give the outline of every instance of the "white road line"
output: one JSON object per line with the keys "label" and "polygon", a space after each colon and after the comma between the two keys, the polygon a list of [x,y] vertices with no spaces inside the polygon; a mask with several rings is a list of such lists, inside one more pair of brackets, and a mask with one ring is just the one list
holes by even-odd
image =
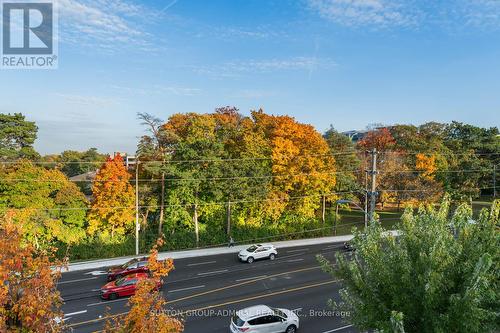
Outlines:
{"label": "white road line", "polygon": [[87,312],[87,310],[81,310],[83,311],[79,311],[65,314],[64,317],[66,317],[74,315],[82,314]]}
{"label": "white road line", "polygon": [[216,263],[216,261],[210,261],[206,262],[196,263],[189,264],[186,266],[195,266],[209,264]]}
{"label": "white road line", "polygon": [[111,303],[122,301],[125,301],[129,299],[127,298],[122,298],[120,299],[113,300],[107,301],[103,301],[95,303],[88,304],[87,306],[90,307],[90,306],[105,305]]}
{"label": "white road line", "polygon": [[261,278],[267,277],[267,275],[261,275],[263,276],[258,276],[245,278],[234,280],[237,282],[243,281],[256,279]]}
{"label": "white road line", "polygon": [[91,280],[99,278],[97,277],[91,277],[90,278],[74,279],[76,280],[61,281],[57,283],[59,284],[57,285],[62,284],[77,282]]}
{"label": "white road line", "polygon": [[224,270],[214,271],[199,273],[197,274],[198,276],[203,275],[213,274],[227,272],[228,270],[226,269]]}
{"label": "white road line", "polygon": [[302,258],[298,258],[300,259],[295,259],[287,260],[287,262],[296,262],[305,260]]}
{"label": "white road line", "polygon": [[206,286],[204,285],[199,285],[201,286],[196,286],[184,288],[172,290],[167,291],[170,293],[174,292],[183,291],[194,289],[204,288]]}
{"label": "white road line", "polygon": [[353,326],[354,325],[348,325],[346,326],[340,327],[335,329],[323,332],[321,333],[330,333],[342,330]]}
{"label": "white road line", "polygon": [[90,291],[95,292],[102,290],[99,288],[97,289],[93,289]]}
{"label": "white road line", "polygon": [[339,248],[343,246],[342,244],[338,244],[336,245],[331,245],[324,248],[324,249]]}
{"label": "white road line", "polygon": [[297,250],[292,250],[286,251],[286,253],[299,252],[303,251],[307,251],[310,249],[295,249]]}

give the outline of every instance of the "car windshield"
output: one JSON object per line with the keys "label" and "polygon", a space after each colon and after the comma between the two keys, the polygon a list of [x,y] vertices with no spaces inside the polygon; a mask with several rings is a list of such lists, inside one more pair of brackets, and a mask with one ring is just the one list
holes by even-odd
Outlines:
{"label": "car windshield", "polygon": [[247,248],[247,251],[250,252],[254,252],[258,247],[255,245],[250,246],[252,247]]}
{"label": "car windshield", "polygon": [[115,282],[116,287],[117,286],[121,286],[125,283],[126,279],[124,278],[120,278],[121,279],[117,279]]}
{"label": "car windshield", "polygon": [[120,266],[123,269],[125,269],[130,265],[137,262],[139,260],[135,259],[132,259],[125,263]]}
{"label": "car windshield", "polygon": [[281,317],[286,319],[287,317],[287,316],[284,312],[279,309],[275,308],[271,309],[273,310],[274,314]]}
{"label": "car windshield", "polygon": [[244,325],[245,321],[240,318],[236,315],[234,315],[232,319],[233,322],[236,326],[240,327]]}

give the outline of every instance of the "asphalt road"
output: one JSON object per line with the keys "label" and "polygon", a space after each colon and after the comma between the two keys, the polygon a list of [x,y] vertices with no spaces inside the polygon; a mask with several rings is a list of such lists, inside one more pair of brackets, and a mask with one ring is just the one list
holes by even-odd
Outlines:
{"label": "asphalt road", "polygon": [[[236,253],[175,260],[175,271],[167,277],[162,291],[172,315],[180,315],[185,322],[185,333],[228,333],[230,318],[234,311],[253,305],[263,304],[295,310],[300,318],[300,332],[309,333],[358,332],[347,323],[349,313],[334,312],[326,305],[329,299],[339,300],[338,292],[340,283],[321,270],[315,258],[316,254],[320,253],[333,261],[335,251],[342,251],[342,244],[334,243],[278,249],[278,257],[273,261],[267,260],[254,262],[253,264],[240,263],[237,259]],[[127,298],[122,298],[112,301],[102,301],[99,297],[99,290],[106,282],[105,268],[99,270],[71,272],[63,274],[58,286],[64,301],[62,308],[65,314],[65,321],[73,332],[94,332],[102,329],[106,312],[110,315],[128,312]]]}

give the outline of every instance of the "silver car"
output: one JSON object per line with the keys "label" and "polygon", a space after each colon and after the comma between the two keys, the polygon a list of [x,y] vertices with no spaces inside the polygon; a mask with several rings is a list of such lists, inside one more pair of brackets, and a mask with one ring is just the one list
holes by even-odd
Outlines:
{"label": "silver car", "polygon": [[239,251],[238,257],[240,261],[251,263],[256,260],[263,259],[267,259],[274,260],[277,255],[277,250],[273,245],[269,244],[258,244],[250,246],[249,248]]}

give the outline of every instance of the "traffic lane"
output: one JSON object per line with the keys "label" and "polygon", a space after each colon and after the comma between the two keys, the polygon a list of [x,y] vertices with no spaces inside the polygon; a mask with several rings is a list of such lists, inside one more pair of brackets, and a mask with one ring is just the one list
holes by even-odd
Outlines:
{"label": "traffic lane", "polygon": [[[166,297],[168,305],[174,305],[180,309],[186,309],[226,300],[232,297],[238,297],[243,298],[252,296],[257,292],[263,293],[282,290],[288,288],[315,282],[321,279],[326,280],[330,279],[329,275],[321,271],[318,265],[316,266],[289,271],[280,272],[266,277],[256,278],[240,282],[228,281],[224,284],[213,288],[195,288],[189,287],[161,291]],[[69,307],[67,302],[63,308],[64,313],[78,313],[78,316],[73,316],[66,321],[71,324],[99,318],[106,311],[111,314],[128,311],[127,303],[129,298],[120,298],[120,299],[109,301],[103,301],[96,299],[92,302],[83,306],[80,304]]]}
{"label": "traffic lane", "polygon": [[[269,294],[276,292],[281,293],[291,288],[300,288],[306,285],[314,284],[318,281],[326,282],[331,281],[331,277],[327,274],[323,272],[317,266],[294,271],[281,272],[273,276],[237,283],[230,283],[222,288],[206,290],[195,293],[184,295],[173,296],[171,293],[167,293],[167,305],[172,306],[179,310],[186,310],[198,308],[201,306],[209,306],[215,303],[219,304],[222,302],[234,302],[234,300],[248,299],[256,296],[265,297]],[[71,312],[86,311],[78,316],[72,317],[66,321],[78,330],[85,327],[90,323],[84,323],[90,320],[92,321],[102,317],[105,311],[111,315],[128,311],[127,298],[110,301],[94,303],[87,305],[85,309],[72,309]],[[89,325],[95,326],[93,322]]]}
{"label": "traffic lane", "polygon": [[[226,255],[220,255],[208,257],[203,257],[202,261],[191,258],[187,259],[179,259],[174,262],[176,268],[165,280],[168,284],[173,283],[192,280],[193,281],[203,279],[208,276],[220,274],[238,274],[249,269],[244,263],[240,263],[235,255],[230,256]],[[96,270],[77,275],[73,272],[65,273],[71,276],[65,276],[58,284],[58,288],[63,298],[68,301],[94,297],[98,295],[100,288],[107,282],[105,274],[106,270]],[[315,261],[314,255],[322,251],[327,253],[339,248],[338,244],[322,244],[308,247],[287,248],[283,250],[274,262],[264,261],[259,261],[252,264],[252,270],[266,269],[263,266],[278,266],[281,264],[288,265],[295,261],[302,261],[300,257],[310,254],[309,258],[303,257],[311,261]],[[216,261],[221,265],[198,265]],[[229,261],[233,264],[226,266],[222,265]],[[218,257],[224,257],[222,260]],[[182,267],[191,267],[189,269]],[[294,260],[295,256],[298,260]]]}
{"label": "traffic lane", "polygon": [[[201,272],[197,274],[204,274],[197,277],[198,279],[170,280],[171,276],[164,279],[165,282],[163,290],[168,292],[167,297],[170,299],[173,295],[177,296],[192,291],[197,292],[206,289],[222,287],[227,284],[232,284],[245,282],[256,278],[260,278],[287,271],[295,270],[310,266],[318,266],[314,252],[303,255],[299,258],[281,258],[274,261],[260,261],[249,264],[242,263],[238,265],[241,268],[239,272],[230,272],[218,274],[205,274],[210,272]],[[71,313],[86,310],[90,306],[108,306],[112,308],[123,303],[123,300],[111,301],[101,301],[99,297],[99,288],[87,292],[69,297],[63,295],[64,303],[62,310],[66,313]],[[323,255],[329,259],[334,259],[334,252],[330,249],[324,249]],[[102,284],[107,283],[103,280]],[[88,311],[89,315],[92,312]]]}
{"label": "traffic lane", "polygon": [[[337,281],[330,280],[321,283],[309,284],[298,287],[255,295],[252,299],[244,298],[231,298],[222,303],[207,304],[203,306],[192,307],[188,311],[172,305],[168,307],[169,315],[185,319],[185,331],[194,333],[227,332],[231,314],[240,309],[254,305],[261,304],[298,310],[301,320],[301,331],[311,333],[317,332],[321,333],[344,326],[346,317],[328,310],[327,303],[329,298],[339,299],[338,290],[340,286]],[[73,332],[79,333],[94,332],[102,329],[103,321],[89,323],[83,326],[73,327]],[[345,332],[353,332],[351,329]]]}
{"label": "traffic lane", "polygon": [[[221,254],[208,256],[177,259],[175,261],[175,265],[178,270],[182,267],[182,271],[188,274],[202,267],[221,267],[227,265],[231,266],[237,263],[237,256],[238,250],[233,253],[227,254]],[[96,276],[105,275],[109,267],[102,267],[96,269],[81,271],[63,273],[60,282],[64,282],[80,280],[84,281],[87,280],[91,281]],[[279,256],[282,256],[297,252],[317,251],[327,247],[337,246],[341,247],[343,243],[324,243],[322,244],[282,248],[278,248]]]}
{"label": "traffic lane", "polygon": [[[202,332],[211,333],[228,332],[229,325],[231,316],[237,311],[249,306],[264,304],[273,307],[284,308],[292,310],[300,317],[300,331],[310,333],[321,333],[344,327],[344,329],[338,331],[347,332],[358,332],[351,327],[345,327],[349,325],[346,321],[350,318],[350,313],[343,311],[334,311],[328,307],[327,303],[330,298],[338,302],[340,298],[338,291],[341,285],[334,283],[332,284],[316,284],[304,285],[302,289],[296,288],[292,288],[290,292],[275,293],[256,299],[237,301],[231,304],[216,305],[210,308],[199,307],[196,311],[187,312],[185,315],[185,333],[195,333]],[[172,311],[171,314],[176,315],[177,311]]]}

